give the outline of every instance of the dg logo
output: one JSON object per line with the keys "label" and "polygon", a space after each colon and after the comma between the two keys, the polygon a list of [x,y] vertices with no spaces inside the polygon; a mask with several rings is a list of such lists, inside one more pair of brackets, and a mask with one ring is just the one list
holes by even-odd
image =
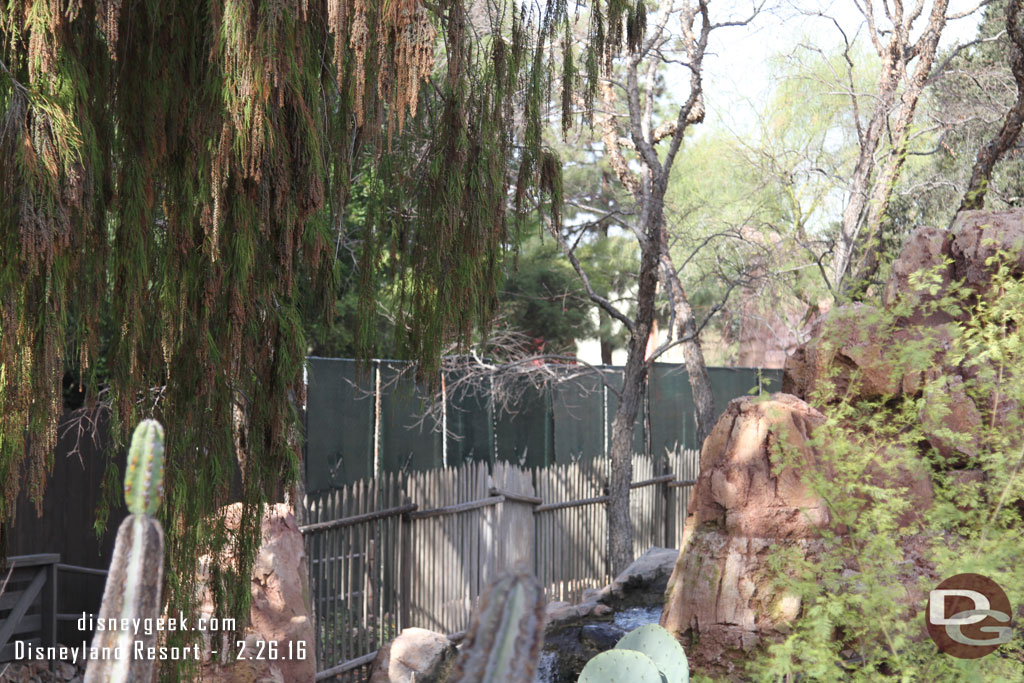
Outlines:
{"label": "dg logo", "polygon": [[988,577],[972,573],[965,573],[950,577],[929,593],[926,619],[928,633],[941,651],[949,655],[964,659],[975,659],[990,653],[1011,639],[1011,606],[1007,596],[1000,586]]}

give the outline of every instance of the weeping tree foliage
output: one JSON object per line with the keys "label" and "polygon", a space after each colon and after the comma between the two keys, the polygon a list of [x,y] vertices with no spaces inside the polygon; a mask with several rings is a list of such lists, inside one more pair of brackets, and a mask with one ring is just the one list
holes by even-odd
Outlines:
{"label": "weeping tree foliage", "polygon": [[[644,4],[614,0],[592,3],[586,16],[571,16],[562,0],[534,14],[516,5],[359,0],[6,0],[0,8],[0,518],[8,521],[21,488],[39,502],[52,461],[65,367],[75,366],[94,406],[98,398],[109,407],[115,434],[123,445],[132,424],[151,416],[168,425],[165,526],[170,605],[189,611],[194,605],[194,570],[200,556],[227,557],[213,571],[220,610],[241,615],[247,608],[249,570],[258,547],[261,506],[295,481],[298,473],[295,403],[301,400],[304,340],[300,302],[312,300],[325,317],[334,306],[336,256],[350,190],[358,180],[365,196],[360,252],[360,309],[369,312],[384,277],[396,286],[404,315],[400,326],[408,352],[432,368],[442,344],[489,320],[509,229],[545,195],[558,211],[557,161],[541,146],[541,108],[552,88],[562,88],[565,126],[572,125],[574,99],[590,108],[600,72],[643,31]],[[229,533],[215,513],[228,499],[237,470],[244,508],[237,532]],[[375,327],[366,313],[356,335],[368,349]],[[588,41],[570,41],[570,26],[584,25]],[[111,462],[106,477],[112,494],[120,476]],[[100,335],[101,310],[113,329]]]}

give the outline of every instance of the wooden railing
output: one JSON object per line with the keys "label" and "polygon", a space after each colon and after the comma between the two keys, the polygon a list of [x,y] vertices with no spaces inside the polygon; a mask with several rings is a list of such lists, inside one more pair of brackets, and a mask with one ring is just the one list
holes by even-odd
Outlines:
{"label": "wooden railing", "polygon": [[27,646],[52,646],[56,644],[56,623],[57,569],[60,557],[57,553],[8,557],[7,567],[1,572],[0,585],[4,586],[0,594],[0,662],[13,660],[15,656],[15,641],[24,641]]}
{"label": "wooden railing", "polygon": [[[607,474],[604,460],[528,470],[506,463],[468,463],[460,467],[405,474],[392,474],[325,493],[307,496],[303,531],[309,565],[310,589],[317,635],[318,680],[341,677],[361,681],[378,648],[408,626],[417,626],[456,636],[468,628],[473,604],[485,586],[504,570],[517,567],[536,574],[550,600],[577,601],[585,589],[606,585],[611,579],[607,548]],[[652,545],[678,547],[689,489],[696,482],[697,452],[686,451],[656,460],[636,455],[630,503],[636,556]]]}
{"label": "wooden railing", "polygon": [[[82,613],[63,613],[59,612],[58,595],[59,577],[61,573],[77,573],[105,579],[107,570],[60,563],[60,554],[53,553],[16,556],[9,557],[5,568],[0,571],[0,663],[16,660],[17,642],[23,642],[25,647],[50,647],[58,644],[58,622],[76,621],[82,617]],[[91,633],[81,633],[81,638],[90,639]],[[74,645],[81,643],[79,638]]]}

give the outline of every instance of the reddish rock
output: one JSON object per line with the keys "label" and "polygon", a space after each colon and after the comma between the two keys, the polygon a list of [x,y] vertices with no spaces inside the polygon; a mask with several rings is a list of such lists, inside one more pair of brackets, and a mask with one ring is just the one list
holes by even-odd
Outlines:
{"label": "reddish rock", "polygon": [[953,462],[961,462],[967,458],[976,456],[978,452],[978,432],[983,423],[983,418],[975,403],[966,392],[963,379],[958,375],[944,375],[927,384],[924,390],[922,407],[920,413],[921,426],[927,440],[944,458]]}
{"label": "reddish rock", "polygon": [[782,390],[806,400],[812,398],[816,392],[831,384],[829,395],[838,397],[851,396],[862,398],[874,398],[899,393],[903,374],[897,372],[887,354],[889,349],[885,342],[892,332],[883,327],[879,310],[863,304],[853,304],[835,308],[819,321],[812,332],[812,339],[796,351],[787,361],[784,371]]}
{"label": "reddish rock", "polygon": [[[315,680],[315,635],[307,607],[309,603],[307,570],[303,539],[290,508],[283,504],[268,506],[262,521],[262,543],[252,572],[251,587],[252,600],[249,621],[242,633],[249,652],[259,652],[260,643],[275,643],[278,658],[251,659],[222,666],[207,660],[202,666],[202,681],[273,681],[298,682]],[[235,504],[223,509],[226,526],[230,529],[238,528],[242,504]],[[203,576],[203,616],[208,618],[214,614],[208,576]],[[219,643],[218,652],[235,652],[230,643]],[[212,635],[204,634],[208,654],[212,645]],[[305,652],[303,659],[293,656],[301,650]],[[270,653],[265,645],[262,651]],[[290,660],[287,652],[294,653]]]}
{"label": "reddish rock", "polygon": [[714,427],[702,448],[700,475],[691,497],[688,515],[694,517],[696,526],[712,524],[733,535],[768,536],[775,538],[805,538],[813,535],[812,529],[826,517],[823,505],[800,481],[797,473],[790,468],[775,476],[770,451],[780,438],[785,440],[785,447],[797,449],[808,462],[815,460],[805,441],[814,426],[824,421],[824,417],[800,399],[786,394],[774,394],[771,401],[759,401],[746,397],[733,400]]}
{"label": "reddish rock", "polygon": [[[916,454],[895,446],[879,452],[873,462],[869,463],[863,474],[867,485],[884,489],[886,496],[895,495],[908,503],[907,507],[897,518],[897,523],[901,528],[908,529],[921,523],[925,512],[930,509],[934,501],[934,489],[931,476],[931,470],[927,462]],[[871,496],[865,496],[869,505],[875,501]],[[845,529],[840,528],[838,533],[846,533]]]}
{"label": "reddish rock", "polygon": [[1009,211],[995,212],[981,210],[959,212],[950,229],[951,238],[950,251],[954,261],[954,277],[963,281],[976,290],[986,290],[993,268],[985,262],[1000,251],[1008,252],[1014,260],[1013,272],[1018,275],[1024,273],[1024,208]]}
{"label": "reddish rock", "polygon": [[825,418],[799,398],[779,393],[766,402],[746,397],[733,400],[706,440],[701,455],[701,472],[691,500],[682,549],[669,582],[661,624],[689,644],[685,634],[699,633],[695,646],[687,646],[688,655],[698,666],[718,664],[723,652],[750,650],[764,637],[780,634],[799,613],[800,603],[796,597],[775,591],[765,559],[781,545],[795,546],[804,553],[814,546],[818,529],[829,522],[825,504],[805,487],[792,467],[776,473],[775,448],[789,448],[798,460],[811,467],[818,460],[806,441],[812,429]]}
{"label": "reddish rock", "polygon": [[807,343],[797,347],[785,360],[781,388],[781,392],[804,398],[809,396],[808,388],[814,384],[814,364],[809,356]]}
{"label": "reddish rock", "polygon": [[[929,226],[921,226],[908,236],[898,257],[891,266],[890,276],[883,294],[883,303],[886,308],[902,303],[910,306],[914,309],[904,321],[908,324],[940,324],[953,320],[949,314],[929,308],[927,304],[936,301],[946,293],[954,275],[952,264],[949,260],[951,235],[947,231]],[[934,270],[938,286],[934,293],[911,285],[912,276],[920,270]]]}
{"label": "reddish rock", "polygon": [[[804,483],[810,474],[830,478],[833,472],[812,445],[810,436],[826,420],[822,414],[795,396],[775,393],[768,401],[747,397],[733,400],[706,440],[701,455],[701,471],[691,499],[680,554],[668,586],[661,624],[686,644],[688,656],[702,672],[728,673],[731,662],[764,640],[774,640],[786,634],[801,608],[799,597],[780,592],[767,559],[784,548],[811,559],[821,550],[820,532],[831,523],[827,505]],[[898,522],[910,532],[932,504],[934,496],[928,464],[914,452],[892,448],[880,454],[863,473],[865,483],[909,503]],[[920,537],[908,536],[901,571],[908,608],[920,596],[912,589],[919,577],[930,571],[924,555],[927,545]],[[781,467],[780,450],[794,466]]]}

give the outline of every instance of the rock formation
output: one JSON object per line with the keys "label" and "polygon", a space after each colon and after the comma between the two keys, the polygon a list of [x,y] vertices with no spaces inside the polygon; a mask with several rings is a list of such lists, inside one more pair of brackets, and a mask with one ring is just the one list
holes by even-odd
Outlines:
{"label": "rock formation", "polygon": [[[778,633],[799,613],[800,599],[775,592],[770,585],[771,577],[764,563],[770,549],[781,544],[794,546],[804,553],[811,549],[818,529],[829,521],[825,504],[802,484],[798,473],[789,468],[776,473],[777,463],[773,462],[773,447],[782,439],[810,468],[816,464],[816,453],[805,443],[811,430],[825,419],[820,413],[793,396],[778,393],[766,402],[747,397],[732,400],[705,443],[701,455],[701,473],[690,503],[681,552],[669,584],[661,624],[680,638],[691,660],[700,667],[716,662],[727,650],[749,650],[765,636]],[[692,643],[690,635],[699,634],[699,641]]]}
{"label": "rock formation", "polygon": [[[669,584],[661,623],[680,638],[692,662],[704,671],[729,672],[732,662],[760,642],[782,636],[801,609],[799,598],[775,591],[764,559],[782,545],[808,556],[820,550],[819,530],[830,523],[826,505],[803,484],[807,471],[829,478],[834,475],[807,439],[826,416],[804,401],[812,401],[826,412],[838,401],[888,401],[905,396],[919,401],[919,442],[874,445],[876,456],[863,473],[866,483],[910,504],[897,521],[904,529],[915,525],[932,505],[934,473],[947,471],[953,484],[979,484],[986,475],[967,464],[978,452],[980,426],[1021,425],[1020,405],[981,394],[971,383],[980,371],[978,359],[952,352],[957,323],[968,319],[969,311],[934,305],[959,286],[967,308],[998,295],[990,286],[994,267],[988,259],[1000,250],[1009,254],[1011,275],[1024,277],[1024,210],[995,213],[975,211],[961,213],[948,231],[921,227],[908,238],[890,273],[880,308],[857,303],[836,307],[816,323],[811,338],[787,360],[781,393],[765,401],[747,397],[733,400],[702,447],[700,476],[691,499],[681,552]],[[919,603],[918,577],[933,578],[925,540],[911,531],[902,537],[904,557],[899,574],[907,605]],[[799,468],[780,468],[774,455],[780,442],[798,456]],[[914,287],[926,276],[929,288]],[[847,533],[838,525],[832,531]]]}
{"label": "rock formation", "polygon": [[[261,643],[276,643],[277,656],[239,660],[223,666],[208,660],[202,666],[202,680],[230,682],[313,681],[316,673],[315,656],[315,634],[307,609],[309,603],[307,570],[303,539],[292,513],[286,504],[277,504],[267,508],[262,521],[262,543],[253,570],[251,581],[252,600],[249,620],[243,632],[247,652],[257,653]],[[228,528],[237,528],[241,513],[241,504],[234,504],[223,510]],[[206,618],[213,616],[213,600],[207,579],[204,584],[201,614]],[[210,634],[205,634],[207,656],[214,645],[221,652],[238,652],[230,643],[222,642],[215,644]]]}
{"label": "rock formation", "polygon": [[454,665],[457,652],[454,644],[445,635],[420,628],[407,628],[395,639],[380,649],[373,663],[370,683],[439,683],[447,680]]}

